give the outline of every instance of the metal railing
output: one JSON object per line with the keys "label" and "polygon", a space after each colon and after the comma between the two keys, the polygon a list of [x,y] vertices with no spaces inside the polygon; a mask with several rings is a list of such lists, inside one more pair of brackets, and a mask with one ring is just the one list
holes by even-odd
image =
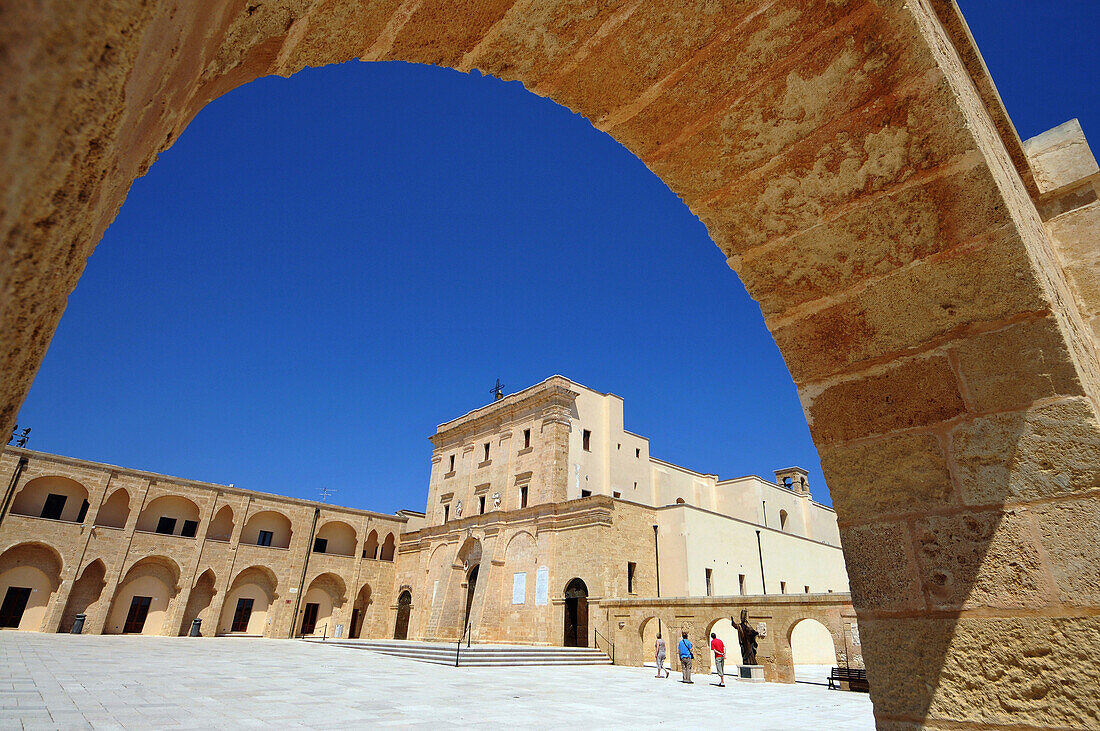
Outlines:
{"label": "metal railing", "polygon": [[[594,646],[598,649],[603,649],[610,657],[614,665],[615,653],[615,649],[614,644],[606,637],[593,628],[594,640]],[[600,642],[601,637],[605,646],[606,647],[601,648]]]}
{"label": "metal railing", "polygon": [[456,648],[455,667],[459,667],[460,655],[463,639],[465,639],[467,648],[469,649],[472,635],[472,625],[467,625],[463,635],[458,640],[456,644]]}
{"label": "metal railing", "polygon": [[[298,637],[300,639],[311,637],[315,638],[315,630],[308,635],[303,632],[299,632]],[[323,634],[322,635],[322,641],[327,641],[327,622],[322,625]]]}

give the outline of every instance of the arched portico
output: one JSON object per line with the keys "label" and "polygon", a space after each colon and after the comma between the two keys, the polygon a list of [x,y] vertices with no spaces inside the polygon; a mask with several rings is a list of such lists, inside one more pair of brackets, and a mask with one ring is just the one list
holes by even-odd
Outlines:
{"label": "arched portico", "polygon": [[116,589],[104,634],[117,634],[175,635],[178,629],[166,625],[179,590],[180,570],[176,562],[166,556],[151,556],[138,561],[131,566]]}
{"label": "arched portico", "polygon": [[52,631],[45,625],[53,597],[61,585],[63,562],[59,554],[52,547],[36,542],[27,542],[10,547],[0,555],[0,628],[6,628],[30,631]]}
{"label": "arched portico", "polygon": [[[696,212],[760,306],[799,388],[839,515],[855,604],[859,607],[876,715],[884,725],[939,721],[1027,727],[1084,725],[1100,714],[1095,693],[1074,678],[1094,665],[1079,652],[1099,628],[1091,576],[1099,547],[1075,528],[1094,519],[1100,473],[1097,357],[1080,312],[1096,308],[1074,297],[1033,201],[1040,191],[953,2],[720,2],[691,5],[571,3],[285,3],[184,8],[130,1],[35,8],[0,30],[0,46],[11,49],[7,123],[0,128],[1,159],[17,162],[0,177],[7,205],[1,217],[0,338],[6,365],[0,376],[0,427],[10,428],[81,269],[130,186],[208,101],[256,77],[357,58],[432,63],[514,79],[585,116],[636,154]],[[1015,680],[1026,655],[1028,676],[1052,677],[1054,692],[1037,695]],[[96,19],[96,28],[55,22],[63,12]]]}

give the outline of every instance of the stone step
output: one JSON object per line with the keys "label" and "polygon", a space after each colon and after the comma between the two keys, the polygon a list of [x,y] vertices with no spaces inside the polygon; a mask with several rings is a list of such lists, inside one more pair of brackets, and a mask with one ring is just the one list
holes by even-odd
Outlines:
{"label": "stone step", "polygon": [[[471,645],[462,647],[460,653],[460,666],[467,667],[533,666],[548,665],[610,665],[612,660],[603,652],[593,648],[573,648],[538,646]],[[381,654],[442,665],[454,665],[456,649],[455,643],[427,643],[392,641],[384,641],[305,638],[306,642],[356,649],[367,650]]]}

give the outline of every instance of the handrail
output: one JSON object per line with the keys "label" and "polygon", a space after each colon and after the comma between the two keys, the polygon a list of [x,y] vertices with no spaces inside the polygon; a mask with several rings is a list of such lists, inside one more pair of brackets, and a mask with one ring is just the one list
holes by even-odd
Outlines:
{"label": "handrail", "polygon": [[[303,639],[307,637],[315,637],[315,627],[313,631],[308,636],[304,632],[300,632],[297,636],[299,639]],[[328,622],[325,622],[322,626],[323,632],[322,641],[327,641],[327,628]]]}
{"label": "handrail", "polygon": [[604,650],[609,654],[613,664],[615,660],[615,648],[613,643],[605,636],[600,633],[593,627],[594,639],[594,644],[598,650],[599,648],[599,639],[603,638],[605,644],[610,648],[610,652]]}
{"label": "handrail", "polygon": [[470,648],[470,642],[472,634],[472,626],[468,624],[462,636],[458,640],[456,646],[456,650],[455,667],[459,667],[459,663],[462,640],[466,638],[467,648]]}

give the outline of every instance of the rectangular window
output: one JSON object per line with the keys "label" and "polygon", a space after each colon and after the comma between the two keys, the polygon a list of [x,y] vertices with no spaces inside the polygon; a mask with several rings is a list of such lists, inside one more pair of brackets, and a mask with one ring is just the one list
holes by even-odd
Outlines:
{"label": "rectangular window", "polygon": [[638,486],[638,483],[635,481],[633,484],[633,489],[636,490],[637,490]]}
{"label": "rectangular window", "polygon": [[582,437],[582,446],[584,451],[591,451],[591,430],[583,430]]}
{"label": "rectangular window", "polygon": [[520,487],[520,508],[526,508],[528,504],[528,487],[525,485]]}
{"label": "rectangular window", "polygon": [[523,432],[524,442],[523,449],[530,448],[531,444],[531,430],[526,428]]}
{"label": "rectangular window", "polygon": [[581,492],[581,497],[583,498],[590,497],[592,493],[591,492],[590,490],[582,489]]}
{"label": "rectangular window", "polygon": [[486,505],[486,498],[484,495],[479,497],[479,514],[484,514]]}
{"label": "rectangular window", "polygon": [[273,537],[273,531],[259,530],[256,546],[271,546]]}
{"label": "rectangular window", "polygon": [[641,452],[640,448],[636,448],[636,458],[640,458],[641,454]]}
{"label": "rectangular window", "polygon": [[90,506],[88,500],[83,500],[79,511],[75,522],[84,522],[88,510]]}
{"label": "rectangular window", "polygon": [[628,593],[635,593],[634,583],[636,568],[636,562],[628,562],[627,569]]}
{"label": "rectangular window", "polygon": [[484,461],[488,461],[490,457],[490,443],[484,443]]}
{"label": "rectangular window", "polygon": [[57,520],[61,519],[62,512],[67,498],[65,495],[55,494],[48,494],[42,509],[40,517]]}
{"label": "rectangular window", "polygon": [[804,593],[809,594],[810,592],[810,587],[808,586],[804,586]]}
{"label": "rectangular window", "polygon": [[449,518],[449,504],[445,504],[444,506],[443,521],[444,523],[448,522]]}
{"label": "rectangular window", "polygon": [[160,517],[156,528],[155,532],[159,534],[172,535],[175,529],[176,519],[168,517]]}
{"label": "rectangular window", "polygon": [[449,472],[455,472],[455,462],[456,456],[452,454],[449,458]]}
{"label": "rectangular window", "polygon": [[787,593],[786,588],[786,584],[785,580],[780,582],[781,588],[781,594],[785,594]]}
{"label": "rectangular window", "polygon": [[181,531],[180,535],[184,537],[195,537],[196,533],[197,533],[198,521],[194,520],[185,520]]}
{"label": "rectangular window", "polygon": [[706,596],[712,596],[713,594],[712,573],[712,569],[706,567],[705,572],[705,576]]}
{"label": "rectangular window", "polygon": [[322,554],[326,553],[327,549],[327,545],[328,541],[324,538],[316,537],[314,543],[313,552]]}
{"label": "rectangular window", "polygon": [[615,491],[613,493],[613,497],[616,498],[620,498],[621,496],[621,492]]}
{"label": "rectangular window", "polygon": [[746,576],[743,574],[739,574],[738,579],[739,587],[739,591],[740,595],[746,595]]}

